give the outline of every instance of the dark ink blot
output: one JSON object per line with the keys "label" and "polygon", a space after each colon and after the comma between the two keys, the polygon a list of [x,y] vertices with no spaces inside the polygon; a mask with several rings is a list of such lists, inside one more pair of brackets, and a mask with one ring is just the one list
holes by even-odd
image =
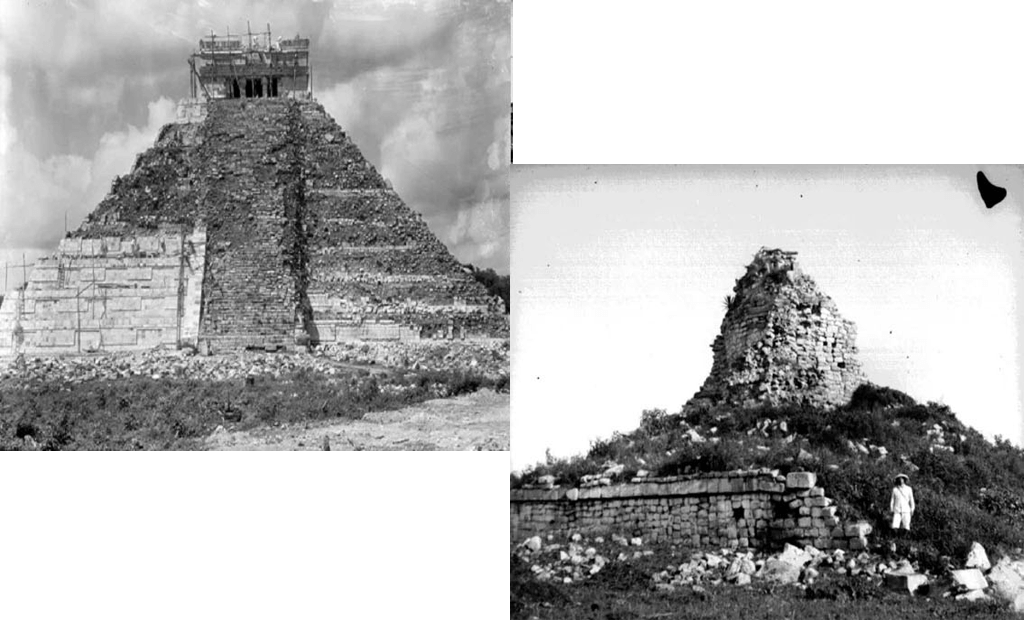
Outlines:
{"label": "dark ink blot", "polygon": [[987,179],[983,172],[979,171],[977,174],[977,182],[980,195],[987,208],[992,208],[1003,200],[1007,194],[1007,189],[994,185]]}

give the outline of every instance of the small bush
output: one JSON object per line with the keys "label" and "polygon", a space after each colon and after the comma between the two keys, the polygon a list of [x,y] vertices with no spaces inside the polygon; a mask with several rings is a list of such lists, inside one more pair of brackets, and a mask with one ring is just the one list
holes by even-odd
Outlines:
{"label": "small bush", "polygon": [[15,437],[18,439],[23,439],[27,436],[37,437],[39,433],[39,431],[35,425],[30,422],[18,420],[15,429]]}
{"label": "small bush", "polygon": [[667,414],[664,409],[649,409],[642,412],[640,427],[639,428],[640,432],[648,437],[652,437],[676,430],[682,426],[683,422],[682,416],[678,414]]}
{"label": "small bush", "polygon": [[670,460],[660,466],[656,474],[662,476],[667,476],[701,472],[713,472],[733,470],[744,466],[745,455],[738,445],[731,441],[720,441],[686,445]]}
{"label": "small bush", "polygon": [[879,386],[869,383],[864,383],[857,388],[851,398],[849,405],[849,409],[864,409],[869,410],[877,408],[885,408],[897,406],[913,406],[917,404],[915,400],[907,394],[891,388]]}

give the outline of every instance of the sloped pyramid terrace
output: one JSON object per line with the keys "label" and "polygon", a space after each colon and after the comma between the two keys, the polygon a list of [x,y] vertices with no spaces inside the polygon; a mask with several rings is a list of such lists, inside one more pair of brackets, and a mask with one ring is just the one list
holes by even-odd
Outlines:
{"label": "sloped pyramid terrace", "polygon": [[213,352],[246,348],[286,348],[304,344],[362,339],[414,340],[424,338],[508,338],[508,319],[500,299],[489,296],[430,231],[421,216],[409,209],[321,105],[309,98],[283,98],[189,100],[179,107],[179,121],[163,128],[154,146],[138,156],[131,173],[114,181],[111,192],[79,228],[62,241],[57,253],[38,262],[25,289],[8,293],[0,310],[0,353],[59,353],[191,345]]}

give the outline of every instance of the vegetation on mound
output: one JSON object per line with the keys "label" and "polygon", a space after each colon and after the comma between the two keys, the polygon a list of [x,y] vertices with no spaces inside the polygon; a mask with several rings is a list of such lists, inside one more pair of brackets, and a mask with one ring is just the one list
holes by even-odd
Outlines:
{"label": "vegetation on mound", "polygon": [[490,295],[499,297],[504,301],[505,305],[506,314],[510,314],[510,275],[498,275],[492,268],[483,269],[479,269],[469,263],[464,266],[472,270],[472,274],[475,280],[482,284]]}
{"label": "vegetation on mound", "polygon": [[962,424],[946,406],[937,403],[919,404],[904,393],[867,384],[858,389],[847,406],[830,411],[801,406],[763,407],[754,409],[708,408],[670,415],[662,410],[645,411],[638,430],[593,442],[588,454],[566,459],[553,459],[512,477],[512,487],[538,483],[539,477],[552,474],[560,485],[578,485],[584,475],[601,474],[611,462],[624,465],[623,481],[644,470],[658,476],[762,467],[788,471],[815,471],[828,496],[836,500],[842,518],[867,520],[874,525],[873,541],[883,546],[893,542],[887,522],[891,488],[896,473],[908,473],[918,504],[909,538],[897,542],[903,552],[927,567],[942,571],[950,558],[961,559],[972,541],[978,541],[997,557],[1024,544],[1024,451],[1004,439],[986,440],[980,433]]}
{"label": "vegetation on mound", "polygon": [[333,418],[359,419],[368,412],[400,408],[433,398],[455,396],[484,388],[507,389],[507,377],[500,381],[466,372],[373,373],[358,369],[344,375],[330,376],[303,368],[278,378],[263,376],[218,381],[190,379],[182,376],[158,379],[142,376],[68,383],[58,379],[0,382],[0,449],[22,449],[36,447],[49,450],[199,449],[204,439],[220,425],[238,429]]}

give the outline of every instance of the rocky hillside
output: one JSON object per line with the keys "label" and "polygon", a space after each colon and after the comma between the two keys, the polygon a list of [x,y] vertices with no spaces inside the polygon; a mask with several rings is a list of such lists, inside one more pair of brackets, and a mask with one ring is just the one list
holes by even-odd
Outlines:
{"label": "rocky hillside", "polygon": [[[513,488],[598,487],[668,475],[770,468],[784,472],[813,471],[845,520],[866,520],[870,527],[867,549],[856,551],[803,549],[786,544],[784,549],[693,549],[675,544],[656,544],[632,532],[609,532],[604,535],[537,536],[512,542],[512,617],[565,618],[659,617],[671,614],[696,617],[911,618],[1017,617],[1024,609],[1024,451],[1001,439],[992,442],[959,421],[946,406],[934,403],[919,404],[902,392],[867,384],[860,387],[846,406],[830,410],[798,405],[742,409],[719,405],[670,414],[661,410],[645,411],[639,429],[594,442],[586,455],[548,461],[511,477]],[[918,504],[909,536],[896,537],[888,527],[890,490],[895,473],[907,473]],[[835,615],[835,602],[843,603],[843,613]]]}
{"label": "rocky hillside", "polygon": [[948,407],[935,403],[919,404],[902,392],[867,384],[858,389],[845,407],[828,410],[796,405],[742,409],[720,406],[673,414],[660,410],[645,411],[639,429],[594,442],[587,454],[567,459],[553,459],[512,477],[512,487],[615,484],[642,475],[668,475],[765,467],[782,471],[813,471],[846,518],[866,520],[875,526],[874,543],[883,547],[893,541],[886,523],[893,477],[898,473],[907,473],[918,504],[910,537],[899,541],[911,558],[940,569],[952,558],[964,555],[973,541],[979,542],[997,556],[1024,545],[1024,450],[1000,438],[993,443],[958,420]]}

